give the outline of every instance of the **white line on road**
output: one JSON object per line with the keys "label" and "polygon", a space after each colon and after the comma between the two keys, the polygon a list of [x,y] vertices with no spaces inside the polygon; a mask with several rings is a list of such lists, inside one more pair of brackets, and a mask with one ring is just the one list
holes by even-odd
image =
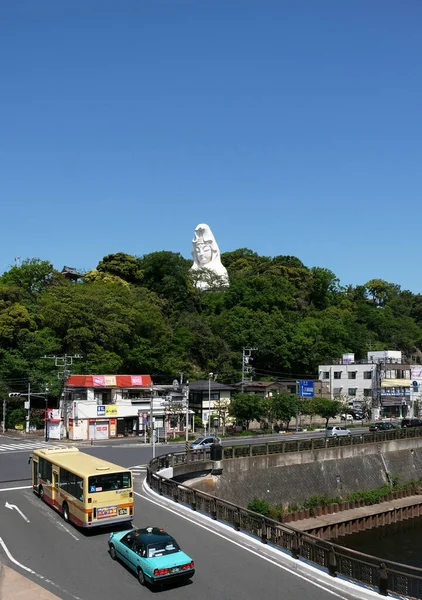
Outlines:
{"label": "white line on road", "polygon": [[4,488],[0,488],[0,492],[14,491],[26,489],[32,489],[32,486],[19,486],[21,487]]}
{"label": "white line on road", "polygon": [[[292,567],[281,564],[272,558],[261,553],[252,548],[248,543],[250,540],[248,535],[241,532],[237,532],[229,526],[222,523],[218,523],[219,528],[228,530],[228,536],[218,532],[210,526],[208,516],[202,518],[208,522],[203,524],[179,511],[184,507],[177,505],[178,510],[174,507],[165,505],[160,497],[160,501],[134,491],[134,494],[151,503],[179,516],[184,519],[245,550],[283,570],[288,572],[313,585],[342,600],[349,600],[349,598],[338,593],[322,583],[317,583],[308,576],[300,574],[297,570],[298,562],[294,559],[278,551],[267,546],[265,551],[273,551],[274,557],[276,553],[292,562]],[[379,594],[371,589],[363,588],[344,580],[340,582],[351,589],[346,592],[356,595],[360,590],[370,594],[367,597],[379,598]],[[148,486],[145,478],[142,485],[145,494],[156,494]],[[323,573],[315,567],[301,563],[301,566],[306,566],[315,573],[313,574],[319,576]],[[233,540],[233,534],[240,538],[245,537],[244,543]],[[198,513],[194,513],[197,518],[203,517]],[[211,524],[215,527],[215,521]],[[360,598],[363,596],[354,596]],[[186,509],[187,511],[192,509]]]}
{"label": "white line on road", "polygon": [[1,537],[0,538],[0,545],[11,562],[23,570],[29,573],[35,577],[52,586],[58,590],[62,593],[64,593],[68,595],[76,600],[83,600],[79,597],[74,595],[53,582],[47,578],[39,574],[30,568],[24,565],[15,559],[12,555]]}
{"label": "white line on road", "polygon": [[11,510],[16,510],[24,520],[28,523],[30,523],[30,521],[24,514],[17,506],[18,505],[9,504],[6,500],[5,507]]}

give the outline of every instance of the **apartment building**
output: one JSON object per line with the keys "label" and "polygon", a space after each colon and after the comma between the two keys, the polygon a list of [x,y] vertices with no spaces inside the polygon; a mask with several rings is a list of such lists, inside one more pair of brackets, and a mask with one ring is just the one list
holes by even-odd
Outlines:
{"label": "apartment building", "polygon": [[329,393],[331,398],[339,398],[352,407],[368,407],[371,411],[372,419],[378,419],[383,417],[400,418],[407,416],[419,416],[422,406],[422,365],[412,365],[404,362],[401,351],[384,350],[367,352],[367,359],[356,361],[353,353],[344,354],[340,360],[334,364],[319,365],[319,379],[328,384]]}

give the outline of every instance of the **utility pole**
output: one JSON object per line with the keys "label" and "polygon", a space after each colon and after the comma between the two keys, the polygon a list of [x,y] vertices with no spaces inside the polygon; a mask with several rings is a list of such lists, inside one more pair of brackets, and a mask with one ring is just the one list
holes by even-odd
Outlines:
{"label": "utility pole", "polygon": [[150,387],[150,441],[152,444],[152,457],[154,460],[155,456],[155,432],[154,427],[153,406],[153,385],[151,382]]}
{"label": "utility pole", "polygon": [[28,382],[28,392],[26,405],[27,409],[26,420],[26,433],[29,434],[30,430],[30,413],[31,393],[31,389],[30,382]]}
{"label": "utility pole", "polygon": [[185,419],[185,429],[186,433],[185,442],[185,448],[186,456],[189,452],[189,435],[188,431],[189,421],[189,381],[187,381],[185,386],[183,387],[182,387],[185,403],[186,412]]}
{"label": "utility pole", "polygon": [[252,381],[252,370],[253,372],[252,366],[249,365],[250,361],[254,361],[251,355],[252,352],[257,350],[257,348],[243,348],[242,357],[242,372],[241,391],[244,392],[244,385],[246,381]]}
{"label": "utility pole", "polygon": [[57,376],[60,381],[59,406],[60,414],[60,428],[59,439],[61,439],[61,425],[63,421],[66,434],[68,430],[68,414],[66,400],[65,387],[67,379],[70,375],[73,364],[73,360],[78,359],[83,359],[83,355],[70,355],[64,354],[64,356],[44,356],[41,358],[54,360],[55,366],[59,369]]}

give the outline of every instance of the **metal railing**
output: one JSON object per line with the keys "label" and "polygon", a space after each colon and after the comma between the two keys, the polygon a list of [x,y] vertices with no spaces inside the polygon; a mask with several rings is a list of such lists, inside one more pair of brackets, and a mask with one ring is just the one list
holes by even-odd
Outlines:
{"label": "metal railing", "polygon": [[[324,569],[332,576],[338,575],[357,583],[376,589],[382,595],[387,596],[389,592],[412,599],[422,599],[422,569],[382,559],[350,549],[295,529],[288,525],[280,523],[245,508],[198,490],[180,484],[174,480],[163,477],[158,471],[167,467],[209,460],[209,450],[188,453],[177,453],[160,456],[150,462],[147,469],[147,481],[150,487],[161,495],[170,499],[232,526],[235,530],[245,532],[262,541],[290,554],[296,559],[305,561]],[[295,440],[253,445],[224,447],[224,458],[230,458],[287,452],[295,452],[320,448],[376,442],[422,436],[422,428],[417,428],[358,435],[351,438],[317,438],[306,440]]]}

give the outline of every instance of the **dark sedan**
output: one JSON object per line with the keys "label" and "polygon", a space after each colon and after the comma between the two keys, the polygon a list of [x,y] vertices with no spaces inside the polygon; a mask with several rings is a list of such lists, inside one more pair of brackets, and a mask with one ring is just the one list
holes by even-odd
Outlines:
{"label": "dark sedan", "polygon": [[390,422],[376,422],[370,426],[369,430],[370,432],[383,431],[393,430],[397,429],[397,426]]}
{"label": "dark sedan", "polygon": [[401,425],[402,428],[417,427],[422,427],[422,421],[421,419],[413,418],[407,418],[402,420]]}

